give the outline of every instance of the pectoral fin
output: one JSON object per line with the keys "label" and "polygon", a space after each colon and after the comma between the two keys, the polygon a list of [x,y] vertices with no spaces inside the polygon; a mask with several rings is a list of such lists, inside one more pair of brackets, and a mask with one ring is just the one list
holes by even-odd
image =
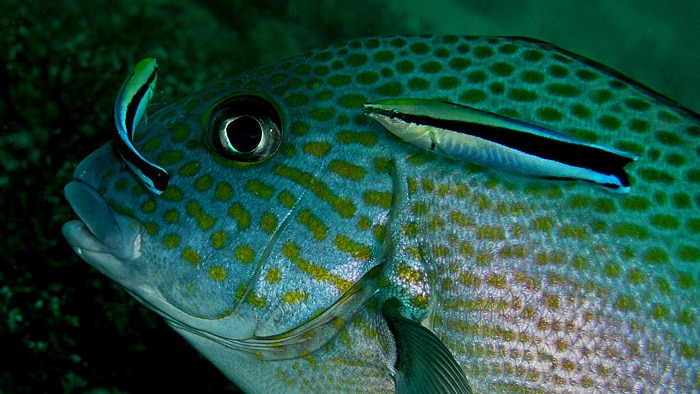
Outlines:
{"label": "pectoral fin", "polygon": [[461,368],[443,343],[427,328],[413,321],[402,316],[399,311],[401,304],[396,298],[392,298],[383,305],[382,312],[395,339],[397,350],[395,388],[397,393],[473,393]]}

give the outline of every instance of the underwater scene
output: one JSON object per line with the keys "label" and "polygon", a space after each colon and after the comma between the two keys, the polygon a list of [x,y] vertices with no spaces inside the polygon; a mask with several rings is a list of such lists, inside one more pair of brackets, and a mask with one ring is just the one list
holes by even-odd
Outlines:
{"label": "underwater scene", "polygon": [[623,1],[431,1],[289,2],[201,1],[4,1],[0,4],[3,68],[0,78],[0,196],[2,221],[0,279],[1,342],[0,393],[270,392],[453,392],[457,393],[696,392],[700,390],[700,79],[696,70],[700,60],[700,9],[693,2]]}

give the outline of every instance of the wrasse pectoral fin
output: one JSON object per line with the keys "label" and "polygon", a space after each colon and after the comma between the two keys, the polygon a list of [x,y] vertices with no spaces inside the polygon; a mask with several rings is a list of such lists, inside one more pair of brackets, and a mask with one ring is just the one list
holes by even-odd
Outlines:
{"label": "wrasse pectoral fin", "polygon": [[520,120],[459,104],[437,100],[421,99],[388,99],[364,104],[363,113],[379,122],[389,131],[407,142],[450,158],[474,163],[488,167],[540,178],[566,180],[581,180],[597,184],[613,192],[626,193],[630,188],[629,176],[623,167],[636,160],[638,156],[602,146],[576,141],[542,125]]}
{"label": "wrasse pectoral fin", "polygon": [[447,348],[430,330],[416,322],[400,315],[401,303],[394,297],[385,302],[381,310],[395,339],[397,353],[395,383],[395,392],[400,393],[473,393],[461,368]]}
{"label": "wrasse pectoral fin", "polygon": [[148,189],[157,194],[162,193],[167,187],[170,176],[165,170],[144,158],[135,147],[133,143],[134,130],[145,116],[147,107],[156,85],[158,67],[155,58],[145,58],[138,62],[130,76],[124,81],[115,101],[114,114],[116,129],[115,144],[119,153],[127,165],[139,178]]}

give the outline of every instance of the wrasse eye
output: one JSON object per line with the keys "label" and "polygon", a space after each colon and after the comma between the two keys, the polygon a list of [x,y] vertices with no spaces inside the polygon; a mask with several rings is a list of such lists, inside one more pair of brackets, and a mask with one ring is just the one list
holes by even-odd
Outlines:
{"label": "wrasse eye", "polygon": [[240,162],[255,162],[262,161],[272,156],[280,146],[282,138],[281,119],[275,107],[267,101],[258,96],[236,96],[221,103],[215,108],[210,118],[209,127],[210,141],[218,153],[228,159]]}

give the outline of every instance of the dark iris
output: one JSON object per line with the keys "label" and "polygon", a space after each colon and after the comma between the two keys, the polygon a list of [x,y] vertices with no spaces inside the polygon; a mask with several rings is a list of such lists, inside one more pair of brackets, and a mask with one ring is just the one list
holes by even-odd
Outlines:
{"label": "dark iris", "polygon": [[261,126],[257,120],[253,117],[244,115],[233,119],[226,125],[226,135],[231,146],[240,153],[250,153],[258,147],[262,139],[262,131]]}

